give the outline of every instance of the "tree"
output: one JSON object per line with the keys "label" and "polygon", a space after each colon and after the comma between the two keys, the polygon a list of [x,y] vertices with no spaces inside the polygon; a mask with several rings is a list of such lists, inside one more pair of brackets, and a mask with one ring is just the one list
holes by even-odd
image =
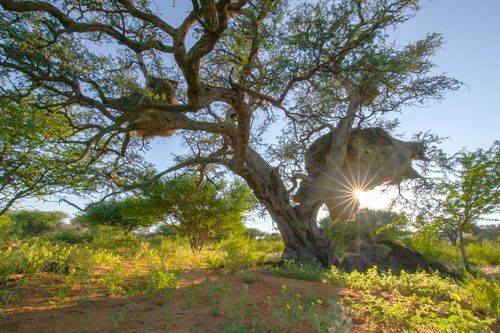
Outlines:
{"label": "tree", "polygon": [[[57,146],[50,143],[52,139],[64,136],[69,130],[62,115],[57,114],[49,118],[44,110],[30,109],[28,102],[17,103],[5,99],[0,99],[0,215],[5,214],[18,200],[35,196],[40,196],[50,194],[64,187],[70,178],[65,176],[70,169],[74,175],[77,167],[65,166],[59,166],[52,163],[53,157],[64,153],[59,150]],[[76,181],[71,182],[76,186]]]}
{"label": "tree", "polygon": [[223,239],[234,233],[243,233],[245,229],[243,224],[244,214],[254,207],[254,199],[249,188],[237,181],[228,186],[221,181],[217,184],[207,181],[198,181],[191,176],[180,176],[167,180],[158,181],[150,187],[142,189],[141,198],[137,199],[137,205],[134,210],[129,210],[129,214],[135,215],[140,214],[154,216],[157,221],[165,221],[175,228],[177,234],[187,238],[193,252],[200,252],[207,243]]}
{"label": "tree", "polygon": [[[11,101],[33,95],[35,105],[63,115],[74,130],[73,139],[62,142],[88,159],[88,164],[101,166],[115,185],[105,196],[151,184],[166,174],[183,169],[218,165],[243,178],[276,223],[285,243],[284,258],[307,262],[315,258],[327,266],[335,261],[335,244],[316,223],[318,208],[323,202],[328,205],[332,219],[345,219],[358,207],[350,192],[357,186],[367,189],[387,182],[398,184],[404,179],[420,177],[411,167],[411,159],[423,159],[422,145],[396,140],[379,127],[391,130],[397,123],[383,120],[383,114],[443,97],[445,91],[459,88],[459,82],[442,75],[428,75],[434,67],[430,58],[443,43],[439,34],[430,34],[421,40],[400,48],[388,38],[387,30],[411,18],[418,8],[418,0],[366,0],[316,1],[299,4],[282,0],[214,0],[173,3],[187,12],[176,26],[164,14],[165,8],[150,1],[115,0],[90,2],[72,1],[57,2],[0,0],[0,65],[3,81],[10,83],[2,87],[1,96]],[[128,148],[146,138],[173,135],[184,139],[188,153],[178,157],[178,163],[143,183],[129,177],[124,170],[135,166],[129,159],[139,151]],[[282,134],[276,141],[264,142],[271,124],[282,127]],[[95,52],[109,44],[108,52]]]}
{"label": "tree", "polygon": [[132,197],[127,199],[119,200],[111,200],[99,203],[89,206],[85,212],[77,217],[77,221],[84,224],[93,225],[107,225],[121,228],[127,232],[130,232],[137,228],[150,226],[156,222],[152,217],[145,214],[130,214],[129,212],[136,209],[137,202]]}
{"label": "tree", "polygon": [[464,233],[472,233],[472,228],[480,221],[488,215],[500,212],[500,142],[496,141],[488,150],[479,149],[473,152],[461,151],[454,158],[455,169],[449,178],[445,179],[441,186],[442,194],[444,198],[439,206],[438,220],[445,230],[457,231],[459,244],[466,270],[471,270],[465,246]]}
{"label": "tree", "polygon": [[7,212],[6,216],[12,221],[12,227],[15,233],[19,235],[32,237],[39,236],[50,231],[56,230],[68,216],[66,213],[58,211],[21,210]]}

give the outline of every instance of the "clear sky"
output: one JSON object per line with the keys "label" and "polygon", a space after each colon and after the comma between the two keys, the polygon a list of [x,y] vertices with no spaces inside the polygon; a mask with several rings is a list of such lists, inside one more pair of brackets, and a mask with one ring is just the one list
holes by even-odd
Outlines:
{"label": "clear sky", "polygon": [[[446,43],[434,59],[438,67],[435,72],[443,72],[467,84],[460,91],[449,93],[444,100],[439,103],[430,102],[427,108],[414,108],[406,110],[398,116],[401,121],[399,133],[403,133],[405,138],[409,139],[413,133],[428,130],[450,139],[441,146],[446,152],[452,153],[463,147],[470,149],[487,148],[495,140],[500,140],[500,0],[423,0],[417,16],[394,31],[395,38],[401,45],[425,37],[426,33],[437,32],[442,34]],[[174,150],[179,148],[173,139],[156,139],[152,145],[152,149],[146,156],[161,169],[167,167],[171,161],[168,155]],[[52,202],[36,203],[29,201],[23,207],[50,210],[62,210],[73,214],[76,210],[69,206]],[[169,6],[161,7],[168,11],[166,18],[182,16],[184,0],[178,0],[174,10]],[[387,203],[388,199],[372,194],[373,208],[381,208]],[[259,227],[269,230],[270,222],[259,222]]]}

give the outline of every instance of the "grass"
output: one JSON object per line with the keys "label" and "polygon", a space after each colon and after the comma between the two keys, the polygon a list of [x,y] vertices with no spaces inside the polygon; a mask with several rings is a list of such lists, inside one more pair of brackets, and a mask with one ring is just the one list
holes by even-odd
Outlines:
{"label": "grass", "polygon": [[[45,281],[36,277],[55,276],[58,281],[48,305],[56,309],[79,290],[103,290],[110,295],[133,296],[160,293],[165,299],[165,305],[177,296],[181,297],[187,309],[197,308],[201,298],[206,300],[205,305],[213,317],[220,321],[218,332],[287,332],[304,324],[318,332],[345,332],[352,324],[348,316],[365,315],[372,322],[390,332],[417,332],[421,329],[437,332],[491,332],[491,325],[500,319],[500,281],[466,274],[463,281],[423,272],[413,274],[405,273],[380,272],[375,268],[362,272],[345,272],[333,267],[327,270],[317,264],[305,265],[287,261],[278,266],[264,269],[262,265],[282,250],[283,244],[277,241],[257,241],[238,237],[211,245],[200,253],[193,254],[185,240],[159,237],[149,240],[136,235],[104,230],[99,234],[82,237],[83,242],[73,241],[79,237],[64,236],[72,241],[48,239],[24,239],[1,243],[0,262],[0,308],[11,305],[24,289],[35,288]],[[248,287],[261,282],[260,269],[275,276],[311,281],[316,281],[343,286],[353,294],[340,299],[312,298],[291,292],[286,287],[279,291],[279,295],[264,300],[273,319],[273,326],[259,319],[256,306],[250,299]],[[218,279],[205,279],[202,292],[197,289],[178,291],[182,272],[199,269],[218,269]],[[472,259],[477,265],[498,265],[498,244],[493,241],[467,245]],[[426,240],[418,240],[412,245],[429,255],[459,265],[454,252],[446,246],[425,248]],[[230,287],[223,272],[236,271],[235,278],[243,287],[241,295],[236,301],[228,298]],[[122,311],[114,314],[110,319],[118,330],[128,318]],[[8,279],[16,273],[24,277],[17,282]],[[90,323],[82,323],[82,331],[90,331]],[[165,318],[167,325],[175,325],[175,319]],[[92,304],[91,295],[84,300]]]}
{"label": "grass", "polygon": [[403,271],[397,275],[390,272],[379,272],[375,267],[363,273],[355,271],[350,273],[345,272],[333,267],[328,270],[323,269],[315,265],[309,266],[288,262],[280,268],[275,268],[270,271],[273,275],[284,276],[308,280],[321,280],[325,282],[348,287],[356,291],[358,297],[345,302],[353,311],[362,311],[367,313],[373,321],[385,326],[389,331],[394,327],[407,332],[418,332],[419,328],[424,328],[441,332],[492,332],[490,327],[496,320],[500,319],[499,305],[500,283],[496,280],[491,281],[481,277],[468,276],[463,282],[456,281],[448,277],[441,277],[438,273],[431,274],[423,272],[410,274]]}

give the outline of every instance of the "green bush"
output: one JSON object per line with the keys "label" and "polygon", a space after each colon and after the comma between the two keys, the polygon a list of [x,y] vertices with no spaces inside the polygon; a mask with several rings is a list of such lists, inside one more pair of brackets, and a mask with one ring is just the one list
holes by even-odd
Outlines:
{"label": "green bush", "polygon": [[171,288],[175,289],[179,286],[179,282],[177,278],[175,273],[163,270],[157,269],[149,270],[146,277],[146,290],[151,292],[155,292],[161,289]]}
{"label": "green bush", "polygon": [[133,256],[140,247],[144,240],[143,240],[135,234],[124,231],[119,228],[106,226],[99,226],[93,229],[93,241],[91,246],[96,249],[106,249],[120,254]]}
{"label": "green bush", "polygon": [[471,243],[466,246],[466,250],[469,256],[471,261],[475,264],[480,265],[500,265],[500,242],[494,241],[483,240],[482,242],[475,242]]}
{"label": "green bush", "polygon": [[63,274],[68,274],[78,272],[89,272],[93,267],[93,251],[86,247],[78,247],[74,245],[58,244],[53,244],[47,241],[40,240],[31,242],[17,243],[0,253],[0,281],[5,282],[9,275],[21,273],[24,274],[33,274],[41,272],[47,272]]}
{"label": "green bush", "polygon": [[90,232],[79,230],[72,228],[64,228],[57,231],[51,235],[50,235],[49,239],[54,242],[60,242],[64,243],[71,244],[92,243],[94,236]]}
{"label": "green bush", "polygon": [[464,290],[465,288],[466,299],[474,308],[486,314],[493,315],[500,321],[500,281],[494,280],[489,280],[479,277],[475,277],[467,273],[463,285]]}
{"label": "green bush", "polygon": [[226,254],[224,261],[224,267],[231,269],[243,269],[253,267],[260,263],[264,262],[266,254],[257,250],[257,242],[249,238],[238,236],[234,236],[220,243],[220,247]]}
{"label": "green bush", "polygon": [[10,218],[12,225],[12,232],[21,237],[36,237],[41,236],[57,229],[62,223],[64,219],[68,217],[67,213],[56,211],[23,210],[19,210],[15,211],[9,211],[5,214]]}
{"label": "green bush", "polygon": [[418,252],[431,262],[439,263],[447,265],[452,265],[454,269],[458,270],[463,267],[463,260],[459,249],[451,244],[442,240],[438,240],[432,235],[425,233],[417,233],[409,242],[409,246],[414,250]]}

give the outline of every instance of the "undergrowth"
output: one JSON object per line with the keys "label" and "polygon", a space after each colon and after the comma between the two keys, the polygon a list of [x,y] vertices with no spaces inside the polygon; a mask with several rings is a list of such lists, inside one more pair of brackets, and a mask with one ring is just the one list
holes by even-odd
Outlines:
{"label": "undergrowth", "polygon": [[355,312],[366,312],[372,320],[384,326],[391,332],[391,327],[404,327],[404,332],[416,332],[424,328],[440,332],[491,332],[490,326],[496,321],[500,319],[500,282],[493,280],[489,280],[478,276],[466,275],[465,281],[457,281],[449,277],[443,277],[436,273],[417,272],[412,274],[402,271],[398,274],[390,272],[379,272],[376,267],[370,269],[366,272],[345,272],[335,267],[326,270],[317,265],[305,265],[292,262],[286,262],[280,267],[271,269],[270,273],[274,275],[310,280],[321,281],[347,287],[356,291],[357,297],[347,299],[346,304]]}

